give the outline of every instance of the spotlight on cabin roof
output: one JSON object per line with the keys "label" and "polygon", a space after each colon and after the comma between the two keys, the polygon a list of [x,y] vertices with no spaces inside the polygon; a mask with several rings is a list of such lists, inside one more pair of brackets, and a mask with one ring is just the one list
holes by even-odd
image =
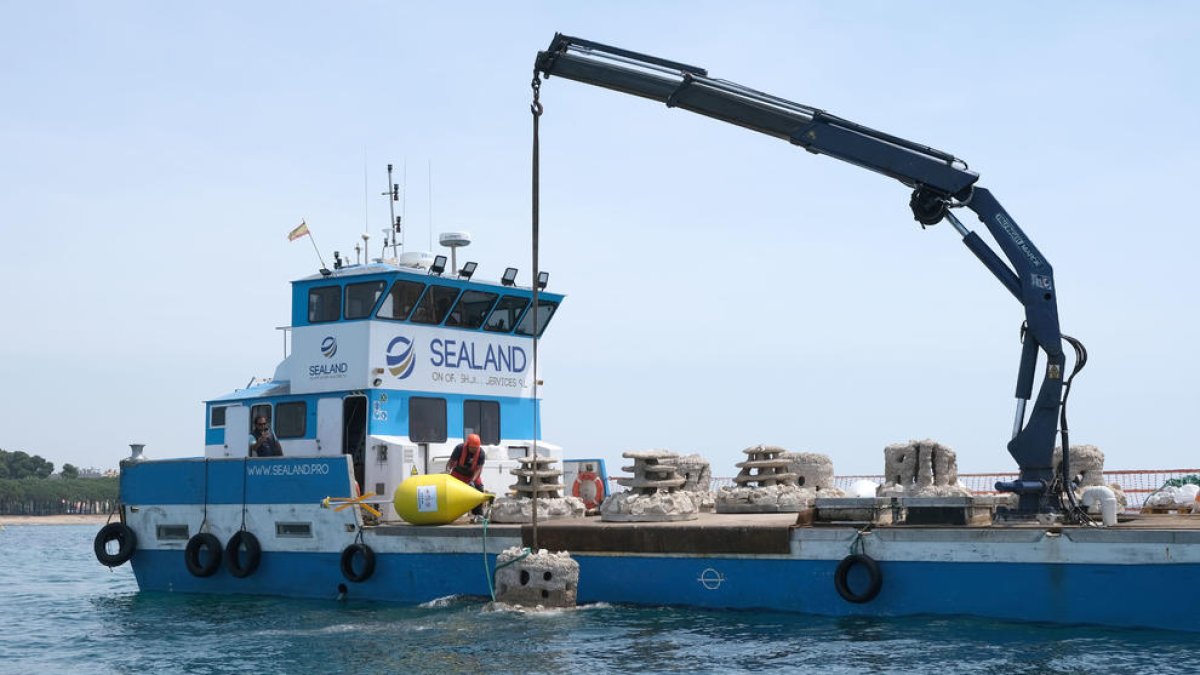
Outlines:
{"label": "spotlight on cabin roof", "polygon": [[537,276],[536,285],[539,290],[544,290],[548,283],[548,278],[549,274],[545,271],[541,271]]}
{"label": "spotlight on cabin roof", "polygon": [[502,275],[501,282],[503,286],[512,286],[514,285],[518,270],[514,267],[507,267]]}
{"label": "spotlight on cabin roof", "polygon": [[465,263],[458,273],[459,276],[465,280],[469,280],[477,269],[477,262],[471,261]]}
{"label": "spotlight on cabin roof", "polygon": [[429,268],[429,274],[439,276],[444,272],[447,261],[447,257],[443,255],[437,255]]}

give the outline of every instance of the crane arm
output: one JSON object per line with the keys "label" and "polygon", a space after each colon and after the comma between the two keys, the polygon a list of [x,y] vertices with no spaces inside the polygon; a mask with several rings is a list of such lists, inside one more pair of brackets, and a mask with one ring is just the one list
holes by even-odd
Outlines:
{"label": "crane arm", "polygon": [[[927,226],[948,218],[962,237],[965,245],[1025,308],[1025,322],[1016,391],[1018,405],[1009,450],[1020,468],[1020,479],[997,487],[1020,495],[1018,511],[1026,514],[1053,511],[1053,453],[1062,403],[1064,358],[1052,266],[988,190],[975,185],[980,175],[968,169],[967,164],[951,154],[846,120],[813,107],[797,103],[724,80],[710,77],[705,69],[557,33],[547,50],[538,53],[534,73],[569,79],[657,101],[782,139],[815,154],[824,154],[892,178],[913,189],[909,206],[917,220]],[[1006,264],[980,236],[963,225],[949,209],[966,206],[984,223],[1008,260]],[[1046,355],[1042,385],[1026,422],[1026,403],[1032,396],[1039,350]]]}
{"label": "crane arm", "polygon": [[792,102],[727,81],[708,77],[706,70],[560,34],[556,36],[549,49],[539,53],[535,69],[547,76],[553,75],[647,98],[786,140],[816,154],[825,154],[896,179],[912,188],[924,187],[945,198],[964,198],[979,175],[967,169],[966,164],[948,153],[863,126],[809,106]]}

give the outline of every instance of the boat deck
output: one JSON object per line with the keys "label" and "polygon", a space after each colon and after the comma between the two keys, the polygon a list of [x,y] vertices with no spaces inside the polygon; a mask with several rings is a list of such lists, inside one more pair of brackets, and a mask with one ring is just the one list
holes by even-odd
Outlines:
{"label": "boat deck", "polygon": [[[797,525],[798,515],[794,513],[755,514],[723,514],[701,513],[696,520],[661,522],[606,522],[597,517],[562,519],[538,522],[538,548],[558,551],[658,554],[789,554],[795,531],[816,533],[831,529],[869,529],[876,534],[891,533],[905,539],[905,533],[923,539],[928,537],[973,539],[990,532],[1001,539],[1022,538],[1021,532],[1068,533],[1074,539],[1106,539],[1130,536],[1131,531],[1139,532],[1132,540],[1162,539],[1183,543],[1200,542],[1200,514],[1125,514],[1116,526],[1107,528],[1019,523],[1003,523],[988,525],[886,525],[867,528],[866,524],[840,523]],[[482,525],[465,522],[435,527],[390,523],[370,528],[379,536],[435,538],[473,538],[481,536]],[[533,546],[532,525],[488,524],[488,537],[515,539],[519,536],[524,546]]]}

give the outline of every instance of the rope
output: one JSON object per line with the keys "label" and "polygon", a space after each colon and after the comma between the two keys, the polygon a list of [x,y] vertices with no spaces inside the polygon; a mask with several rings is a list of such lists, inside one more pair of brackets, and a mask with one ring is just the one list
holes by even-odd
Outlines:
{"label": "rope", "polygon": [[490,507],[482,520],[482,554],[486,580],[492,602],[495,602],[495,593],[493,579],[494,572],[490,569],[487,554],[487,531],[489,523]]}
{"label": "rope", "polygon": [[493,580],[495,573],[502,569],[522,560],[532,554],[531,548],[527,547],[523,548],[521,554],[513,559],[506,562],[497,564],[494,570],[490,568],[487,553],[487,533],[490,522],[491,506],[490,502],[484,516],[481,520],[482,526],[483,561],[486,579],[491,599],[494,603],[496,599],[494,584]]}
{"label": "rope", "polygon": [[242,497],[242,506],[241,529],[243,532],[246,528],[247,496],[247,490],[248,458],[243,458],[243,474]]}
{"label": "rope", "polygon": [[198,532],[204,532],[207,522],[207,513],[208,499],[207,492],[209,476],[209,461],[207,457],[204,460],[203,504],[203,517]]}
{"label": "rope", "polygon": [[533,460],[531,481],[533,485],[532,508],[532,545],[536,549],[538,545],[538,467],[537,457],[538,415],[537,395],[538,389],[539,295],[539,209],[540,161],[539,138],[539,121],[543,108],[539,100],[540,88],[540,76],[535,68],[531,84],[533,95],[531,110],[533,125],[532,160],[532,207],[531,212],[532,238],[532,265],[533,269],[532,300],[533,323],[532,328],[532,370]]}
{"label": "rope", "polygon": [[865,555],[865,546],[864,535],[869,533],[872,525],[868,525],[856,531],[855,536],[851,543],[849,551],[850,555],[860,554]]}
{"label": "rope", "polygon": [[497,571],[522,560],[532,554],[530,547],[525,547],[519,556],[507,562],[497,565],[496,570]]}

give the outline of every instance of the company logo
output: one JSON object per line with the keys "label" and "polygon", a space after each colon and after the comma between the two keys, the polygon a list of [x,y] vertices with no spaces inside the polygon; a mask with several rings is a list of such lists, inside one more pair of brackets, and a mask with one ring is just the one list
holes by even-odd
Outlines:
{"label": "company logo", "polygon": [[405,379],[413,372],[415,361],[413,342],[409,339],[398,335],[389,344],[386,351],[386,363],[391,374],[399,379]]}
{"label": "company logo", "polygon": [[332,358],[337,352],[337,344],[336,339],[332,336],[327,336],[322,342],[320,348],[323,355],[327,358]]}
{"label": "company logo", "polygon": [[[349,364],[343,361],[335,362],[326,361],[308,365],[308,372],[310,380],[323,379],[339,379],[345,377],[349,371]],[[327,336],[321,341],[320,348],[321,354],[327,359],[333,359],[339,349],[335,336]]]}

